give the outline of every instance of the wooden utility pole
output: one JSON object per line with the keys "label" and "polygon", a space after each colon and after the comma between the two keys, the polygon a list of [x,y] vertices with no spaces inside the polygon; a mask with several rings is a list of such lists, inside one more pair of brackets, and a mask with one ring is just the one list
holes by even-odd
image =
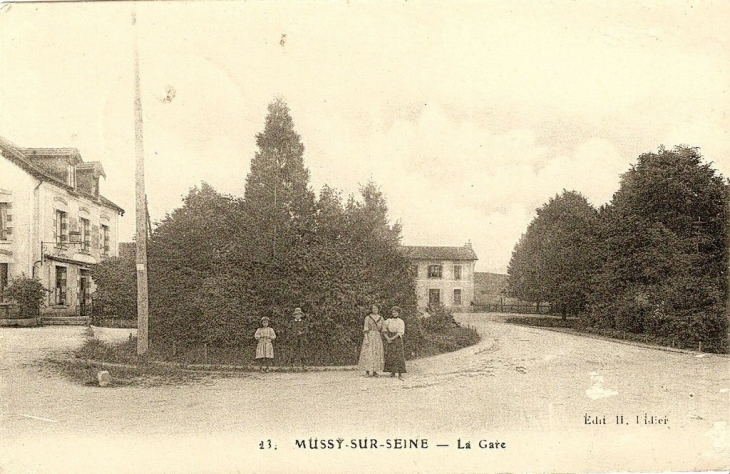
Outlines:
{"label": "wooden utility pole", "polygon": [[136,258],[137,286],[137,314],[138,318],[137,345],[137,355],[142,356],[148,351],[148,287],[147,264],[147,212],[144,173],[143,122],[140,82],[139,59],[136,20],[136,4],[132,16],[132,25],[134,29],[134,98],[135,120],[135,147],[136,169],[135,177],[136,185]]}

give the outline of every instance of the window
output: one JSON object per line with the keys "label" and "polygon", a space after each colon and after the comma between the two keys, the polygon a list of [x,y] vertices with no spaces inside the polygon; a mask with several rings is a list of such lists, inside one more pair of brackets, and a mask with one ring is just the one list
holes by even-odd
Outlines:
{"label": "window", "polygon": [[3,302],[3,294],[5,289],[8,285],[8,268],[9,264],[5,263],[0,263],[0,302]]}
{"label": "window", "polygon": [[0,240],[8,240],[12,234],[12,218],[11,211],[12,205],[8,202],[0,202]]}
{"label": "window", "polygon": [[67,271],[66,267],[56,266],[56,280],[55,295],[55,299],[54,303],[57,305],[66,305],[67,302],[66,298],[67,292]]}
{"label": "window", "polygon": [[433,305],[437,305],[440,304],[440,290],[438,289],[430,289],[429,292],[429,304]]}
{"label": "window", "polygon": [[442,277],[442,266],[440,265],[429,265],[428,268],[428,277],[430,278],[434,278],[441,279]]}
{"label": "window", "polygon": [[461,280],[462,276],[462,269],[461,265],[454,265],[454,269],[453,267],[454,273],[454,279],[457,280]]}
{"label": "window", "polygon": [[55,228],[56,240],[57,244],[65,244],[68,240],[68,222],[67,213],[63,211],[57,210],[55,217]]}
{"label": "window", "polygon": [[91,241],[90,222],[88,219],[80,218],[81,229],[81,233],[82,249],[85,252],[89,252],[91,245]]}
{"label": "window", "polygon": [[457,306],[459,306],[462,304],[462,300],[461,289],[454,289],[454,295],[453,304]]}
{"label": "window", "polygon": [[411,266],[411,268],[412,276],[416,278],[418,277],[419,271],[419,266],[416,264],[415,264]]}
{"label": "window", "polygon": [[101,225],[102,235],[102,254],[106,256],[109,255],[110,245],[110,238],[109,227],[105,225]]}

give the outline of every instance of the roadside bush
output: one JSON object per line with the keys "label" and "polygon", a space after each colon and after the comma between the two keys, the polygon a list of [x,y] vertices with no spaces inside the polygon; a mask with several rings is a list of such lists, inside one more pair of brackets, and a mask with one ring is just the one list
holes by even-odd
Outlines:
{"label": "roadside bush", "polygon": [[423,328],[430,333],[442,331],[446,329],[458,326],[454,318],[453,313],[442,304],[434,305],[430,304],[425,311],[430,315],[423,318],[422,321]]}
{"label": "roadside bush", "polygon": [[46,290],[40,281],[36,279],[27,277],[24,275],[12,279],[5,291],[8,298],[16,302],[19,307],[19,314],[20,318],[29,318],[38,317],[40,313],[40,309],[46,295]]}
{"label": "roadside bush", "polygon": [[435,333],[429,333],[424,337],[424,341],[422,345],[422,352],[421,356],[427,356],[454,351],[471,346],[479,342],[480,337],[475,329],[470,327],[460,327],[451,327]]}
{"label": "roadside bush", "polygon": [[575,318],[565,319],[547,316],[523,316],[517,317],[508,317],[505,322],[515,324],[536,327],[563,328],[568,328],[570,329],[575,327],[579,320]]}
{"label": "roadside bush", "polygon": [[404,321],[405,325],[404,346],[404,352],[407,359],[411,359],[421,355],[421,348],[424,343],[424,331],[422,327],[420,315],[415,311],[404,311],[401,317]]}
{"label": "roadside bush", "polygon": [[105,318],[116,318],[132,320],[137,318],[137,287],[135,263],[133,258],[112,257],[92,267],[91,276],[97,288],[93,295],[94,307],[93,315],[95,320]]}

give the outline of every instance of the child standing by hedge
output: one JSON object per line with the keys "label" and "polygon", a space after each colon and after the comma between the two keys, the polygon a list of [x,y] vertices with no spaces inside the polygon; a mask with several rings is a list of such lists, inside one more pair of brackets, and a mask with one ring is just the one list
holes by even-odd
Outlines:
{"label": "child standing by hedge", "polygon": [[268,327],[270,319],[264,316],[261,320],[262,327],[258,328],[255,333],[255,339],[258,341],[255,358],[260,362],[260,370],[263,371],[265,365],[268,373],[270,364],[274,356],[273,345],[272,341],[277,337],[272,327]]}

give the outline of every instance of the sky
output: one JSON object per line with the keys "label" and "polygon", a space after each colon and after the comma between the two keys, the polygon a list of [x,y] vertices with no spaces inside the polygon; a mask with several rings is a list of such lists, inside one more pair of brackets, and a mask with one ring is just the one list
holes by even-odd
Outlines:
{"label": "sky", "polygon": [[[730,177],[730,32],[730,1],[585,1],[554,0],[541,2],[390,1],[194,2],[5,3],[0,9],[0,135],[22,147],[77,147],[85,161],[101,161],[107,174],[101,192],[126,210],[120,226],[120,240],[129,242],[134,234],[134,123],[133,50],[136,36],[139,49],[147,193],[153,222],[179,206],[190,188],[205,181],[222,193],[242,196],[257,133],[262,132],[268,104],[278,95],[287,102],[305,148],[305,160],[315,192],[326,183],[348,195],[372,179],[388,199],[390,218],[403,224],[403,244],[453,246],[471,242],[478,256],[477,271],[506,273],[513,247],[541,205],[563,190],[580,191],[595,207],[609,202],[621,178],[641,153],[682,144],[697,146],[720,173]],[[130,21],[133,9],[138,17],[135,28]]]}

